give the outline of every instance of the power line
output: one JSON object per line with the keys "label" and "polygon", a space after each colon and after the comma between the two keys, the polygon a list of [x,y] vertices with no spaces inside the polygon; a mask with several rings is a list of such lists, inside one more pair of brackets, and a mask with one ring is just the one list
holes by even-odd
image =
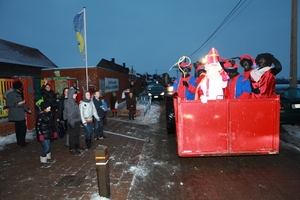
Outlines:
{"label": "power line", "polygon": [[[192,56],[204,46],[217,32],[234,14],[239,10],[246,1],[240,0],[231,11],[227,16],[217,28],[208,38],[209,39],[206,39],[200,47],[199,47],[191,54],[188,56],[190,57]],[[251,3],[251,2],[246,5],[246,7]],[[234,18],[235,19],[240,13]],[[227,27],[229,24],[231,23],[227,24]],[[243,10],[245,9],[244,7]],[[233,21],[232,19],[231,22]]]}

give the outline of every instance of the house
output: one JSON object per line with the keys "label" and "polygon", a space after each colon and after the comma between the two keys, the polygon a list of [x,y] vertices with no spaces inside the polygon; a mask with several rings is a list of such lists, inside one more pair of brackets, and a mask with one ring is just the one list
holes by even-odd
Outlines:
{"label": "house", "polygon": [[[7,109],[2,109],[6,103],[2,96],[5,91],[12,87],[12,84],[15,79],[19,79],[23,83],[24,87],[24,97],[27,103],[27,105],[33,112],[35,109],[35,96],[40,87],[41,70],[47,68],[58,68],[55,64],[42,53],[37,49],[26,46],[8,41],[0,39],[0,102],[0,136],[9,134],[14,133],[14,123],[8,121],[7,116],[8,112]],[[33,114],[27,114],[27,126],[29,130],[35,127],[35,120],[36,116],[34,111]]]}

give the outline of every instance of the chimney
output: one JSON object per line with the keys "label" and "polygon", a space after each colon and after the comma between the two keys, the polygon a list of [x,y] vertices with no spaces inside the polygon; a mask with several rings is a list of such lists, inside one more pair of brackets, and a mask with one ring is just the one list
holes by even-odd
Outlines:
{"label": "chimney", "polygon": [[115,64],[115,58],[112,58],[111,61],[112,64]]}
{"label": "chimney", "polygon": [[124,62],[123,65],[124,69],[126,66],[126,64]]}

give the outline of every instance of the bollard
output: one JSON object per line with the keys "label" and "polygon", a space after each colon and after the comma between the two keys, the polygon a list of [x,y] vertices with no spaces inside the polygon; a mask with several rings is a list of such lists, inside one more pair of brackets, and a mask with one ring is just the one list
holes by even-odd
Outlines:
{"label": "bollard", "polygon": [[110,182],[109,177],[108,152],[108,147],[103,145],[99,145],[94,151],[95,158],[96,164],[97,177],[98,183],[99,195],[105,197],[110,197]]}

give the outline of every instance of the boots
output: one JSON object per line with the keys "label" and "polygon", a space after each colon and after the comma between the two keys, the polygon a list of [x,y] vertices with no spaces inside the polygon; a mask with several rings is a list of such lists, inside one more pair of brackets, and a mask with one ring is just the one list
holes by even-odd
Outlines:
{"label": "boots", "polygon": [[91,139],[88,140],[87,138],[86,141],[87,149],[91,149]]}
{"label": "boots", "polygon": [[47,155],[46,153],[47,163],[55,163],[56,161],[56,159],[51,159],[51,153],[48,153]]}
{"label": "boots", "polygon": [[129,120],[131,120],[131,114],[129,114]]}
{"label": "boots", "polygon": [[80,147],[80,145],[79,144],[75,144],[75,149],[80,152],[84,150],[84,148]]}
{"label": "boots", "polygon": [[67,146],[68,148],[69,144],[69,134],[67,134],[66,137],[66,141],[65,146]]}
{"label": "boots", "polygon": [[47,163],[47,157],[41,157],[40,155],[40,168],[47,168],[51,167],[51,164],[49,163]]}
{"label": "boots", "polygon": [[134,114],[130,115],[133,117],[131,117],[133,121],[134,119]]}

